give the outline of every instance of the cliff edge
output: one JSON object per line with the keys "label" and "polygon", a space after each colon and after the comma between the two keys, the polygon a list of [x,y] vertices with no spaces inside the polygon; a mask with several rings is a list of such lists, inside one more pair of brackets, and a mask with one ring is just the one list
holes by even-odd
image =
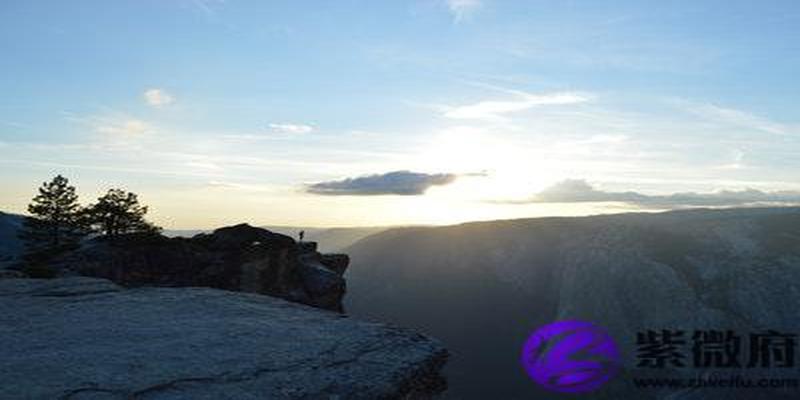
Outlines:
{"label": "cliff edge", "polygon": [[425,399],[445,389],[439,373],[448,353],[436,341],[410,331],[377,323],[358,321],[337,313],[313,308],[266,296],[204,288],[173,288],[153,287],[125,289],[105,279],[76,277],[49,280],[29,279],[0,279],[0,343],[5,344],[0,362],[0,398],[8,399],[350,399]]}

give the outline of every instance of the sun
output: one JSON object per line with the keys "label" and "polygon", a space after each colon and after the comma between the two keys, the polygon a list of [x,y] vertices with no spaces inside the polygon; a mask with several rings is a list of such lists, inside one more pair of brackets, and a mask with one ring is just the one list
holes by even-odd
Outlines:
{"label": "sun", "polygon": [[445,172],[458,174],[459,178],[453,184],[433,190],[429,194],[441,197],[453,197],[478,201],[523,198],[544,187],[551,181],[536,152],[498,134],[493,134],[471,127],[457,127],[448,130],[431,138],[415,164],[431,172]]}

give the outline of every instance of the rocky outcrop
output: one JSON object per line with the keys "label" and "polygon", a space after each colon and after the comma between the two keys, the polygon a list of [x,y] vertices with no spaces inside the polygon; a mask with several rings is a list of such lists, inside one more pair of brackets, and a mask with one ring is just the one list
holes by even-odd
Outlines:
{"label": "rocky outcrop", "polygon": [[200,234],[190,238],[170,238],[159,235],[125,235],[111,239],[102,237],[87,241],[80,248],[53,261],[52,265],[64,275],[79,275],[105,278],[126,286],[156,285],[161,286],[199,286],[264,294],[331,310],[341,310],[346,287],[343,275],[349,262],[346,255],[322,255],[316,251],[316,244],[312,242],[297,243],[290,237],[247,225],[243,224],[219,229],[210,234]]}
{"label": "rocky outcrop", "polygon": [[107,280],[81,277],[48,280],[10,279],[0,281],[0,341],[3,345],[3,355],[0,359],[0,399],[314,399],[427,399],[444,388],[439,371],[448,355],[434,340],[409,331],[376,323],[354,320],[343,315],[287,302],[273,297],[203,288],[165,288],[153,287],[125,289]]}

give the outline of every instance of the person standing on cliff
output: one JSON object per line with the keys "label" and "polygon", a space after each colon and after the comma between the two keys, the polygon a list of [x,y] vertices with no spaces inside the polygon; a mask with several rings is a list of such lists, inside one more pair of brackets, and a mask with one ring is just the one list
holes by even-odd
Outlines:
{"label": "person standing on cliff", "polygon": [[303,230],[302,229],[299,233],[299,242],[303,242],[305,234],[305,231]]}

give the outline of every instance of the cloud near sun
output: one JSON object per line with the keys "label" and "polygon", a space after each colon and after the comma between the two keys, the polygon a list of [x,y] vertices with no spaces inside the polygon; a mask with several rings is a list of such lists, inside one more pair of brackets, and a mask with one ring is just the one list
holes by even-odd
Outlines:
{"label": "cloud near sun", "polygon": [[426,190],[433,186],[440,186],[449,184],[455,181],[459,175],[447,173],[430,174],[407,171],[395,171],[383,174],[376,174],[339,180],[322,182],[311,184],[306,187],[307,192],[320,195],[400,195],[412,196],[424,194]]}
{"label": "cloud near sun", "polygon": [[754,189],[734,190],[723,190],[705,193],[691,192],[683,192],[664,195],[649,195],[633,191],[617,192],[599,190],[592,186],[584,180],[578,179],[568,179],[547,188],[528,199],[507,201],[500,201],[504,203],[519,204],[542,203],[619,202],[646,208],[664,209],[690,207],[718,207],[769,204],[800,204],[800,191],[774,191],[768,192]]}

